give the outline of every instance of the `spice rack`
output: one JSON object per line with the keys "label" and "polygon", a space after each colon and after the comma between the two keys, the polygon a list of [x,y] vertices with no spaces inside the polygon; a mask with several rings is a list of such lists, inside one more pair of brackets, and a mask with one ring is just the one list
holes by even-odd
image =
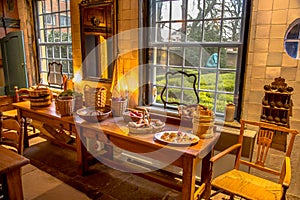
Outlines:
{"label": "spice rack", "polygon": [[264,85],[264,90],[265,94],[262,101],[262,108],[261,121],[265,121],[264,122],[276,124],[282,126],[289,127],[289,116],[291,116],[292,106],[292,101],[291,97],[293,93],[293,88],[288,86],[287,85],[284,78],[279,77],[274,79],[276,80],[269,85]]}

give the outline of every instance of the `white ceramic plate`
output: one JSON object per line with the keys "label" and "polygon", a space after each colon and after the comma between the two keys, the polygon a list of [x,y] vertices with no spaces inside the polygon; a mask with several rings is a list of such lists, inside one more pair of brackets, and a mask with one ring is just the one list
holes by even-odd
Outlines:
{"label": "white ceramic plate", "polygon": [[200,140],[198,136],[189,133],[178,131],[162,131],[164,132],[159,132],[154,135],[154,138],[159,141],[165,143],[175,145],[190,145],[197,144],[199,141]]}

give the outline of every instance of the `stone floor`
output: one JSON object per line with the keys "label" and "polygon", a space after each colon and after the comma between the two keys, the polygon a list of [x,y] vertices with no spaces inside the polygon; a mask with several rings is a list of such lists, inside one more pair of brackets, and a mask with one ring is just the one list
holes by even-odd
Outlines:
{"label": "stone floor", "polygon": [[[86,200],[90,199],[87,194],[85,194],[75,189],[67,184],[45,172],[41,170],[30,164],[22,167],[22,179],[24,198],[26,200],[48,200],[57,199],[55,200],[66,199]],[[30,140],[31,144],[29,145],[33,145],[43,141],[45,141],[41,138],[38,138]],[[220,194],[213,197],[212,200],[217,200],[224,199],[225,195]],[[104,195],[99,199],[116,200],[116,198],[112,198],[112,196],[108,195]],[[150,199],[147,197],[141,197],[143,196],[134,199]],[[168,195],[164,197],[159,199],[170,199]]]}
{"label": "stone floor", "polygon": [[60,200],[65,199],[88,200],[87,195],[79,191],[64,183],[58,179],[48,174],[29,164],[22,168],[22,174],[23,192],[25,200],[54,200],[52,199]]}

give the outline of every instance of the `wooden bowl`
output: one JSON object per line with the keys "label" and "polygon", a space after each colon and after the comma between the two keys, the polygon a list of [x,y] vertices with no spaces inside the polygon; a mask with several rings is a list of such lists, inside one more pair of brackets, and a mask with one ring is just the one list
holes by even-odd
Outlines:
{"label": "wooden bowl", "polygon": [[79,117],[87,121],[92,122],[99,122],[104,120],[109,116],[111,112],[111,108],[109,107],[98,108],[92,107],[85,107],[87,108],[82,108],[77,110],[76,113]]}

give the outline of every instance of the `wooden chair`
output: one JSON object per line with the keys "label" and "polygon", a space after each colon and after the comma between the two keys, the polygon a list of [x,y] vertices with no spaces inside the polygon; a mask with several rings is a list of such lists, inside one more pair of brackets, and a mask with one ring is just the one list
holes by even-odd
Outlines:
{"label": "wooden chair", "polygon": [[[20,102],[24,101],[29,100],[29,89],[25,88],[18,89],[18,87],[16,86],[14,87],[15,91],[15,102]],[[38,136],[39,134],[34,125],[33,125],[34,123],[32,119],[26,119],[27,125],[27,131],[31,133],[28,137],[28,139]],[[18,120],[18,116],[17,109],[11,109],[13,110],[4,111],[3,114],[3,118],[9,118]],[[26,143],[25,147],[29,146]]]}
{"label": "wooden chair", "polygon": [[[18,89],[18,86],[15,86],[14,89],[15,91],[14,102],[17,102],[24,101],[29,98],[29,92],[27,88],[24,88]],[[13,109],[5,111],[3,113],[4,118],[5,117],[17,119],[17,111],[16,109]]]}
{"label": "wooden chair", "polygon": [[61,89],[63,89],[64,81],[62,70],[62,64],[60,63],[54,62],[50,62],[52,63],[48,63],[48,72],[47,79],[49,86],[55,86]]}
{"label": "wooden chair", "polygon": [[23,121],[21,124],[15,119],[10,118],[4,119],[3,118],[3,114],[4,113],[0,112],[0,144],[3,145],[14,148],[18,153],[18,154],[22,155],[23,154],[24,130]]}
{"label": "wooden chair", "polygon": [[[291,181],[291,169],[290,156],[293,148],[293,144],[298,131],[280,126],[275,125],[262,122],[257,122],[241,120],[240,134],[238,140],[238,142],[225,150],[214,156],[210,160],[212,169],[215,162],[229,153],[235,151],[236,157],[234,167],[235,168],[212,179],[211,184],[214,189],[219,189],[225,193],[230,194],[232,200],[234,195],[248,199],[285,199],[285,195]],[[282,156],[282,166],[277,165],[278,169],[268,166],[266,161],[274,134],[277,131],[289,133],[290,139],[284,156]],[[258,131],[257,138],[257,147],[256,158],[252,161],[243,160],[241,156],[244,131],[246,126],[256,127]],[[246,172],[239,170],[240,165],[247,165],[252,171],[254,169],[261,173],[250,174],[250,171]],[[271,175],[279,181],[274,183],[274,179],[270,179]],[[263,178],[262,174],[270,178]]]}

